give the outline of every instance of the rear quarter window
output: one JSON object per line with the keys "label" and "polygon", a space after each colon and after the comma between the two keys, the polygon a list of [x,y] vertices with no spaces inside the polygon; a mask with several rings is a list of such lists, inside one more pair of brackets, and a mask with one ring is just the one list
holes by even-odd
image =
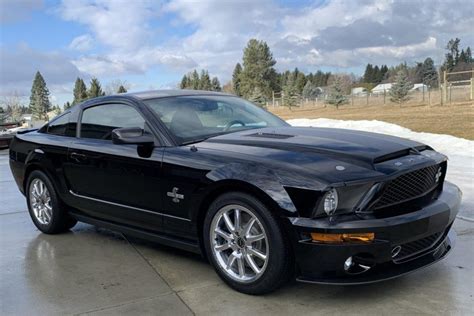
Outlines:
{"label": "rear quarter window", "polygon": [[76,124],[69,122],[71,114],[70,112],[64,114],[53,120],[48,124],[46,131],[47,134],[62,136],[74,137],[75,135],[75,126]]}

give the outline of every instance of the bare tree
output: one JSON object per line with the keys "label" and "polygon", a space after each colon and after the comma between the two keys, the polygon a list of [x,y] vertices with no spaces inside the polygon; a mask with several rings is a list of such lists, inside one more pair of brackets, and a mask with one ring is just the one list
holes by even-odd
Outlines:
{"label": "bare tree", "polygon": [[131,86],[129,83],[123,80],[119,79],[116,79],[111,81],[106,85],[105,89],[105,93],[106,95],[110,95],[119,93],[123,93],[120,91],[122,91],[121,87],[124,88],[126,89],[124,90],[129,90]]}
{"label": "bare tree", "polygon": [[6,121],[15,122],[19,122],[24,111],[23,110],[24,106],[22,101],[22,97],[20,96],[18,92],[15,91],[9,95],[5,96],[2,98],[0,106],[4,108],[5,115],[5,119]]}

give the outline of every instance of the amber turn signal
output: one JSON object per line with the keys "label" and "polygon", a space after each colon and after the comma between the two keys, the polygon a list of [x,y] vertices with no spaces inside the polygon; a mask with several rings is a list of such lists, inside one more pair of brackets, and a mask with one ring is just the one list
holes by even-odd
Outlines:
{"label": "amber turn signal", "polygon": [[313,241],[317,242],[328,243],[333,243],[356,242],[369,243],[374,240],[375,234],[373,233],[353,233],[337,234],[315,233],[311,233],[311,237]]}

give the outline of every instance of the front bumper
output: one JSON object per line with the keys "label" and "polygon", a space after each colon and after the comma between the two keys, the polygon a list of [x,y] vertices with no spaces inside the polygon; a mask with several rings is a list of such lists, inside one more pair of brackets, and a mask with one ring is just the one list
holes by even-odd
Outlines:
{"label": "front bumper", "polygon": [[[290,218],[291,224],[295,238],[294,246],[297,269],[297,280],[304,282],[330,284],[355,284],[370,283],[394,278],[428,266],[444,258],[454,246],[455,233],[450,229],[460,207],[462,193],[459,188],[449,182],[445,182],[442,194],[433,203],[418,211],[398,216],[380,219],[350,219],[340,220],[297,218]],[[308,237],[310,232],[329,233],[360,233],[371,232],[375,233],[375,241],[371,243],[358,243],[326,244],[313,242]],[[365,272],[346,270],[343,265],[350,256],[354,262],[370,268]],[[402,250],[398,256],[393,256],[392,250],[400,245]]]}

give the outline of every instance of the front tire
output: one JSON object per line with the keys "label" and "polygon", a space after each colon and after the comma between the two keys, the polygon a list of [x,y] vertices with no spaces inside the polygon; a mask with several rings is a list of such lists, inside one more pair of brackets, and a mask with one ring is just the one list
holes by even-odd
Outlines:
{"label": "front tire", "polygon": [[290,271],[290,259],[288,243],[277,220],[264,204],[252,196],[244,193],[233,192],[222,195],[211,204],[204,221],[203,238],[207,254],[216,271],[223,281],[236,290],[248,294],[264,294],[275,290],[288,279]]}
{"label": "front tire", "polygon": [[67,213],[66,206],[59,198],[52,183],[46,174],[39,170],[35,170],[29,175],[26,188],[26,196],[29,213],[35,226],[42,232],[48,234],[56,234],[66,231],[74,226],[78,222]]}

